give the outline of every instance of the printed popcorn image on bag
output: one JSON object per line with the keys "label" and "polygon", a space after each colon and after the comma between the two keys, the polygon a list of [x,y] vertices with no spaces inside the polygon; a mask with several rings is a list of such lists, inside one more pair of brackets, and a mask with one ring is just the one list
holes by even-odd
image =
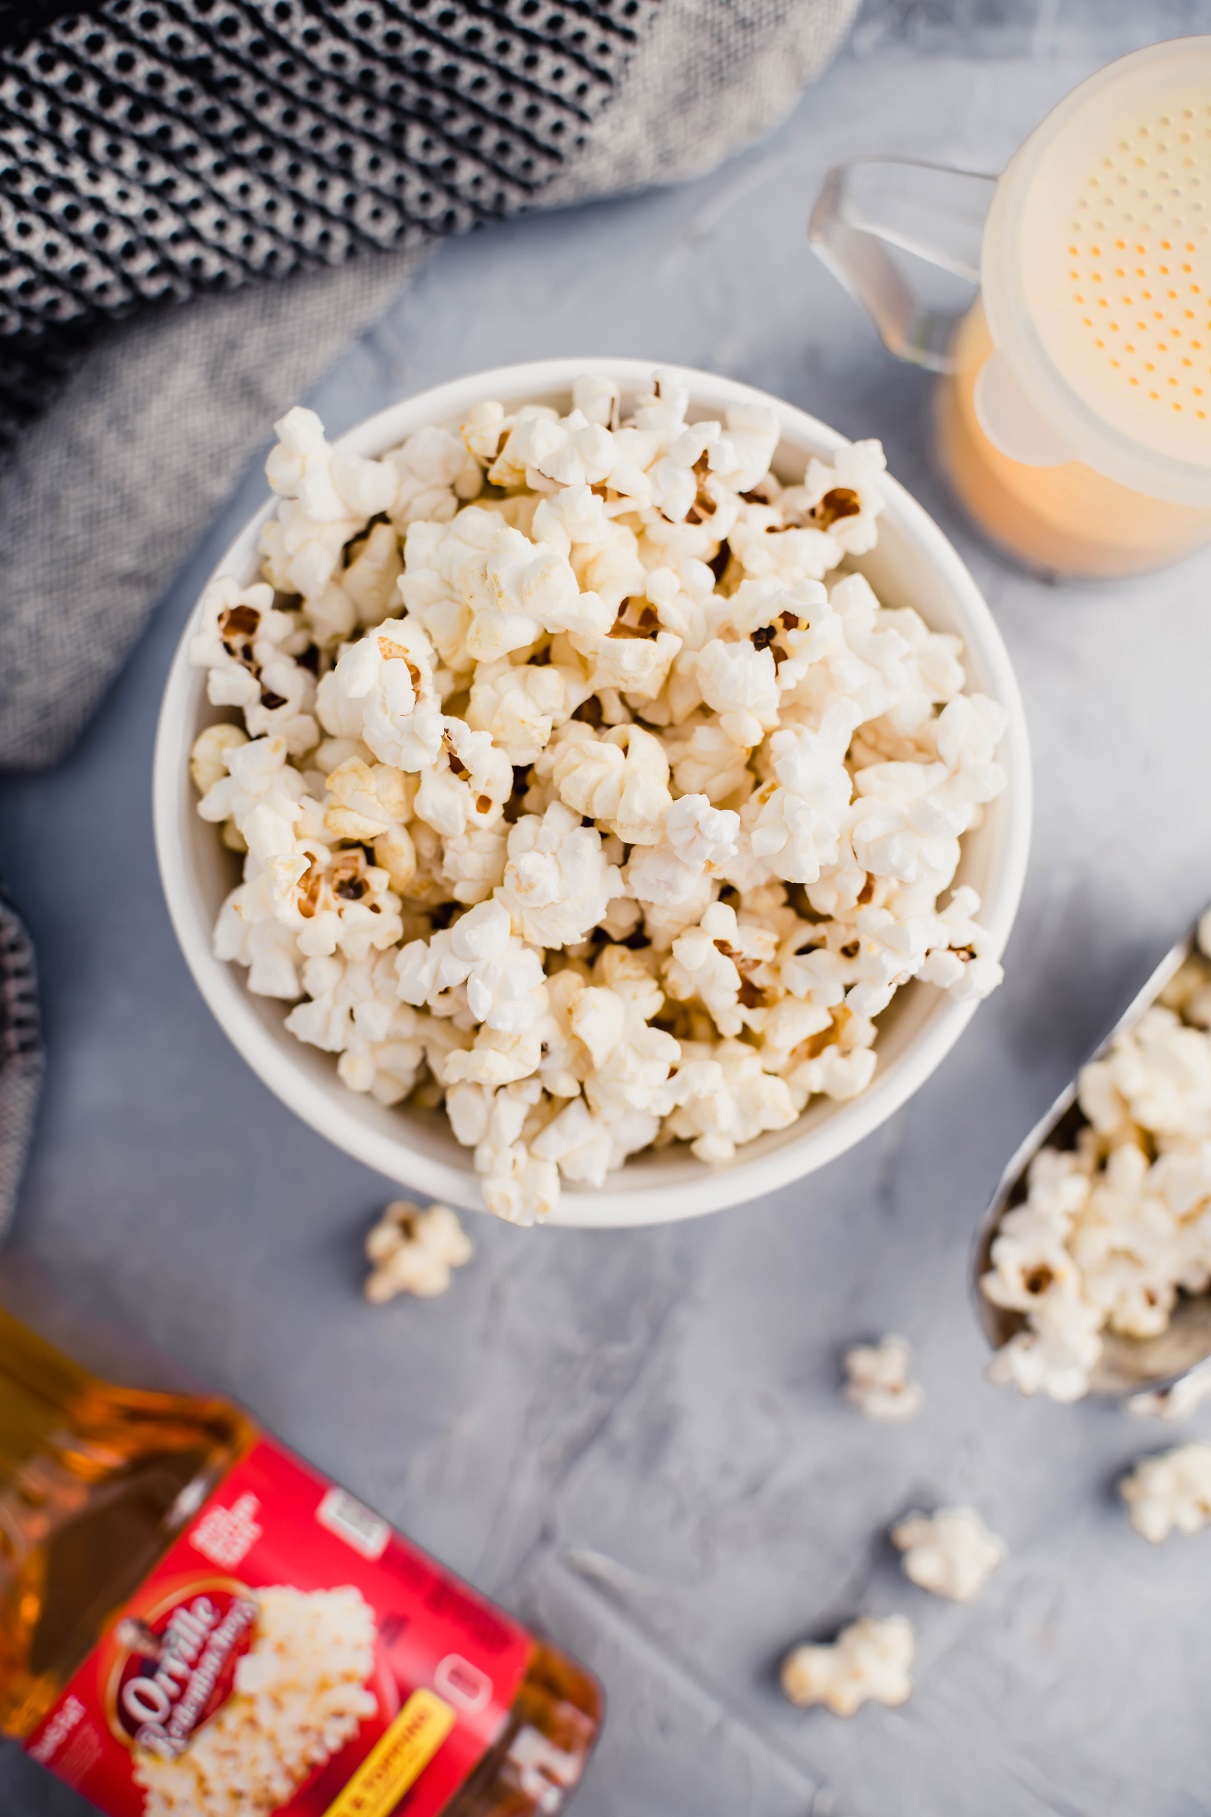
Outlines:
{"label": "printed popcorn image on bag", "polygon": [[[497,1742],[539,1649],[528,1632],[451,1578],[356,1499],[266,1437],[259,1437],[170,1546],[28,1737],[28,1752],[111,1817],[390,1817],[406,1797],[409,1817],[439,1817]],[[530,1730],[529,1778],[544,1797],[579,1776],[581,1756],[563,1755]]]}
{"label": "printed popcorn image on bag", "polygon": [[[283,1809],[301,1783],[352,1739],[363,1721],[377,1714],[377,1698],[365,1685],[374,1667],[375,1624],[371,1609],[356,1587],[307,1592],[278,1585],[256,1593],[252,1644],[235,1666],[231,1694],[205,1726],[174,1741],[164,1725],[143,1724],[136,1738],[140,1748],[133,1778],[147,1793],[144,1817],[260,1817]],[[165,1647],[152,1678],[128,1680],[124,1691],[167,1683],[166,1698],[200,1651],[210,1600],[202,1597],[201,1617],[187,1615],[176,1655]]]}
{"label": "printed popcorn image on bag", "polygon": [[247,587],[224,575],[207,588],[189,654],[226,722],[203,728],[191,752],[199,813],[244,863],[213,930],[216,956],[245,968],[250,991],[287,1002],[290,1034],[332,1056],[340,1083],[384,1103],[443,1107],[457,1141],[472,1150],[486,1208],[519,1225],[550,1215],[563,1187],[596,1188],[630,1156],[677,1141],[714,1166],[763,1134],[788,1128],[815,1098],[853,1099],[876,1073],[878,1018],[910,981],[971,1002],[1001,980],[974,890],[955,886],[963,841],[1004,786],[1001,706],[967,687],[961,640],[883,602],[850,562],[877,543],[885,462],[878,442],[851,443],[782,481],[771,470],[781,433],[776,411],[756,401],[696,422],[680,375],[661,371],[627,414],[614,381],[586,374],[573,385],[569,410],[483,401],[455,428],[426,427],[378,460],[331,445],[316,414],[297,407],[282,418],[266,471],[280,504],[261,534],[261,575]]}

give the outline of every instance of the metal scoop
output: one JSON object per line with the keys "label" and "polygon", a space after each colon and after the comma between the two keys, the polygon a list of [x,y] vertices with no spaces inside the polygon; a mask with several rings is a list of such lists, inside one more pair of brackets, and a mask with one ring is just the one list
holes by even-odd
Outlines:
{"label": "metal scoop", "polygon": [[[1167,1389],[1211,1356],[1211,1295],[1178,1297],[1168,1328],[1153,1338],[1132,1339],[1104,1330],[1102,1356],[1091,1372],[1090,1393],[1112,1396],[1132,1395],[1147,1390]],[[978,1236],[973,1255],[973,1284],[977,1315],[993,1349],[1000,1349],[1026,1322],[1022,1314],[996,1306],[981,1292],[980,1279],[990,1266],[991,1245],[1005,1214],[1026,1198],[1026,1175],[1031,1162],[1042,1147],[1072,1148],[1085,1120],[1077,1101],[1078,1081],[1074,1078],[1022,1144],[1007,1167]],[[1120,1033],[1134,1026],[1155,1002],[1186,961],[1197,952],[1198,923],[1166,954],[1090,1059],[1102,1059]]]}

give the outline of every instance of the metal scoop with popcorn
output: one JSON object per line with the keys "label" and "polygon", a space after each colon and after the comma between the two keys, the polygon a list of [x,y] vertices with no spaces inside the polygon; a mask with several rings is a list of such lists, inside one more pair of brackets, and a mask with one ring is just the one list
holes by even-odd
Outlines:
{"label": "metal scoop with popcorn", "polygon": [[1172,1387],[1211,1355],[1211,912],[1209,908],[1188,935],[1166,955],[1093,1056],[1014,1155],[1004,1174],[978,1239],[974,1259],[975,1298],[981,1323],[996,1352],[988,1377],[1065,1402],[1092,1392],[1119,1396]]}

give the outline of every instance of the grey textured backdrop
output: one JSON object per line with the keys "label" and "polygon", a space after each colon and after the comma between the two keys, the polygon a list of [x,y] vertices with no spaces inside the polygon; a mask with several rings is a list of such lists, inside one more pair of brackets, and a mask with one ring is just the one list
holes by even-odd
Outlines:
{"label": "grey textured backdrop", "polygon": [[[113,1312],[255,1407],[268,1423],[478,1583],[547,1625],[606,1678],[611,1721],[576,1808],[580,1817],[1192,1817],[1211,1808],[1206,1708],[1211,1676],[1211,1535],[1152,1550],[1130,1532],[1111,1492],[1122,1464],[1168,1436],[1107,1406],[1038,1406],[987,1387],[965,1287],[970,1234],[1004,1159],[1167,942],[1211,892],[1210,561],[1117,589],[1052,590],[1011,573],[965,536],[928,474],[921,427],[928,381],[891,363],[803,245],[807,205],[827,164],[856,152],[904,152],[994,169],[1052,101],[1095,65],[1145,39],[1211,28],[1203,0],[924,0],[867,5],[847,54],[777,136],[715,176],[675,191],[571,210],[444,248],[313,394],[336,427],[398,394],[478,366],[541,353],[611,351],[713,366],[785,394],[853,434],[882,434],[895,471],[953,531],[985,587],[1018,663],[1035,741],[1039,816],[1029,885],[1002,989],[931,1084],[878,1137],[798,1189],[699,1224],[623,1235],[517,1231],[477,1220],[478,1255],[447,1299],[372,1311],[358,1301],[360,1236],[386,1195],[382,1182],[309,1135],[244,1069],[207,1015],[175,950],[154,871],[147,793],[156,700],[179,628],[212,555],[261,488],[255,477],[168,592],[156,621],[82,749],[55,775],[3,786],[0,856],[39,940],[45,978],[51,1075],[17,1236]],[[783,1705],[772,1676],[780,1650],[861,1610],[908,1612],[920,1636],[916,1697],[899,1713],[868,1709],[850,1724]],[[911,1501],[970,1498],[1010,1543],[1011,1559],[971,1611],[932,1600],[902,1580],[879,1533]],[[929,1399],[921,1419],[898,1430],[867,1426],[836,1398],[838,1353],[847,1340],[897,1327],[913,1338]],[[4,1817],[68,1817],[84,1808],[10,1751],[0,1757]]]}

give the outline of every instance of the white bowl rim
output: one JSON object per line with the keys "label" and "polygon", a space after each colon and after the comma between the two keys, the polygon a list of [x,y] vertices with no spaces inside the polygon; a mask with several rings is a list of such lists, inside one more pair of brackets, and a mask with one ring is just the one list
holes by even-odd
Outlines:
{"label": "white bowl rim", "polygon": [[[394,1182],[467,1209],[483,1211],[473,1170],[411,1149],[402,1119],[398,1138],[362,1123],[359,1098],[333,1077],[331,1088],[317,1082],[292,1055],[293,1037],[272,1033],[258,1017],[240,969],[215,957],[195,889],[177,804],[194,728],[184,732],[188,702],[199,673],[189,663],[188,651],[201,595],[181,632],[163,696],[153,758],[153,818],[158,864],[169,913],[183,956],[208,1007],[239,1053],[277,1097],[327,1140]],[[693,1172],[656,1187],[565,1192],[549,1223],[578,1228],[620,1228],[677,1221],[745,1203],[806,1177],[857,1144],[899,1110],[933,1073],[965,1030],[978,1006],[939,995],[939,1006],[927,1025],[858,1097],[834,1105],[827,1119],[779,1149],[714,1168],[692,1161]],[[512,402],[563,390],[587,372],[607,376],[626,389],[649,382],[655,370],[687,385],[695,411],[761,402],[777,411],[783,436],[827,453],[849,444],[847,438],[794,405],[740,381],[658,360],[568,356],[489,369],[441,384],[391,404],[338,437],[340,447],[378,455],[424,425],[451,420],[487,397]],[[1007,789],[994,805],[1002,825],[985,889],[981,921],[998,958],[1007,943],[1025,882],[1032,814],[1032,774],[1024,706],[1005,644],[975,580],[941,529],[899,482],[886,475],[885,510],[962,604],[965,643],[977,643],[992,693],[1009,715],[1000,757],[1007,770]],[[243,578],[259,532],[278,501],[269,496],[216,562],[208,580],[229,572]]]}

